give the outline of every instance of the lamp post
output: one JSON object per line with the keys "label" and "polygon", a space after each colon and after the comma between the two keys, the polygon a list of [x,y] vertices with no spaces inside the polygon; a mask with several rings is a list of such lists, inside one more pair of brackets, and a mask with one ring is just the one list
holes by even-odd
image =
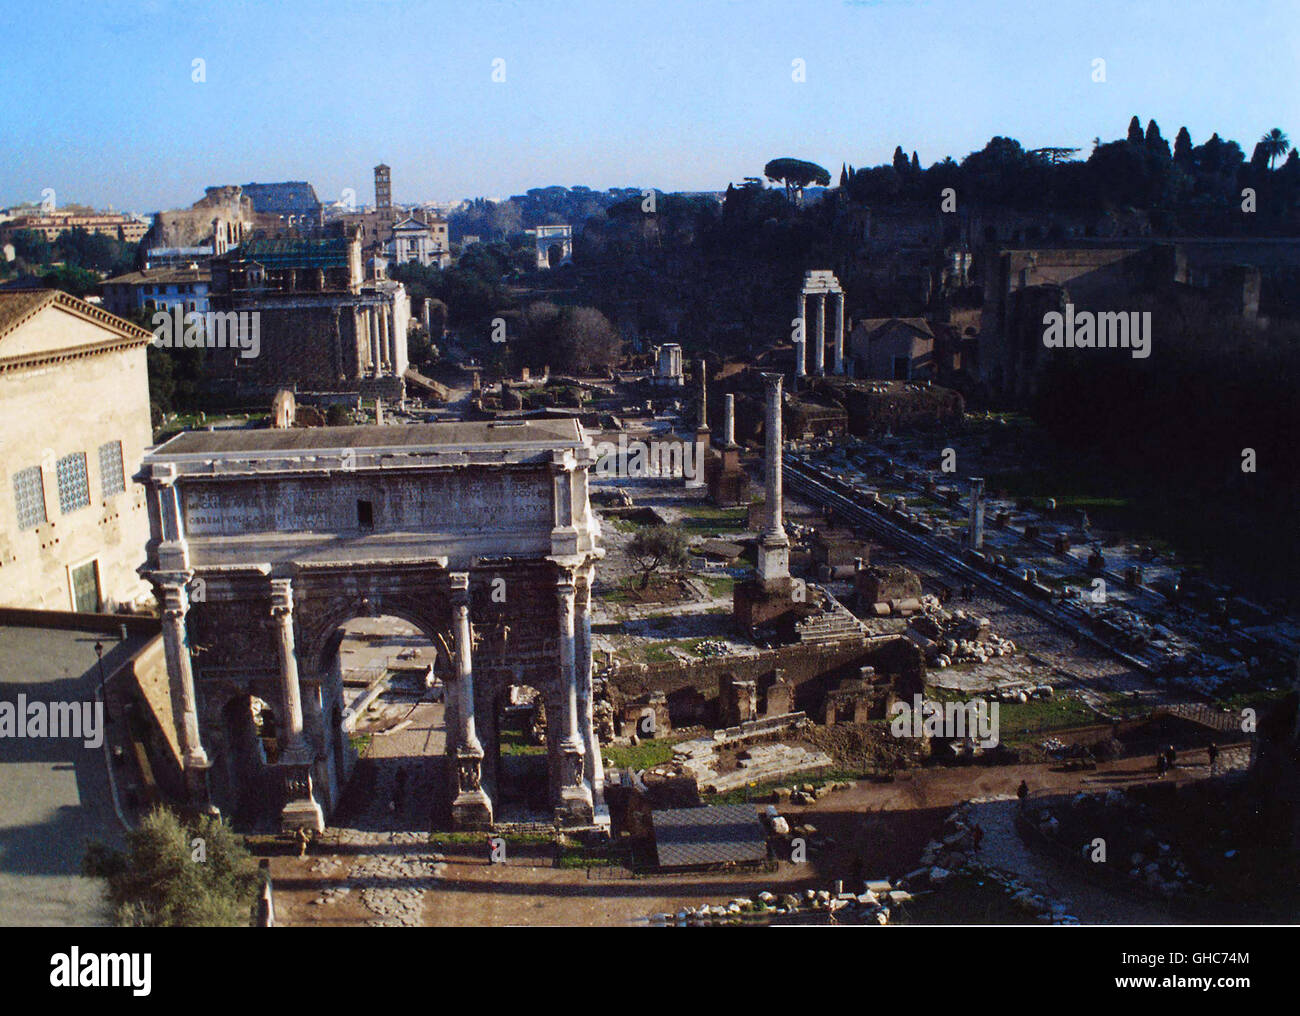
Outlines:
{"label": "lamp post", "polygon": [[100,695],[101,699],[104,703],[105,713],[107,716],[106,679],[103,664],[103,658],[104,648],[103,643],[97,640],[94,647],[97,657],[100,682]]}

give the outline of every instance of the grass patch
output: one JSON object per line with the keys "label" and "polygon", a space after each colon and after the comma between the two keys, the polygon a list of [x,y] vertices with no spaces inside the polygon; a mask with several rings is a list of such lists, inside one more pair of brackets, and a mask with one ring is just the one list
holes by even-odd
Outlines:
{"label": "grass patch", "polygon": [[673,754],[673,746],[679,742],[681,738],[651,738],[642,740],[636,745],[610,745],[602,746],[601,752],[608,765],[615,768],[637,770],[649,769],[672,760]]}
{"label": "grass patch", "polygon": [[713,597],[726,597],[734,595],[735,578],[729,575],[717,576],[704,575],[700,577]]}
{"label": "grass patch", "polygon": [[545,746],[532,744],[523,732],[511,730],[501,730],[499,734],[499,743],[501,755],[521,756],[544,755],[547,750]]}
{"label": "grass patch", "polygon": [[[1000,703],[998,724],[1001,742],[1005,744],[1037,740],[1046,732],[1095,725],[1104,721],[1081,700],[1071,694],[1060,694],[1051,699],[1032,699],[1025,703],[1009,702]],[[936,701],[969,701],[980,696],[967,695],[956,690],[936,687],[927,689],[927,696]]]}
{"label": "grass patch", "polygon": [[352,734],[349,739],[352,747],[360,758],[365,758],[372,744],[373,738],[372,734]]}

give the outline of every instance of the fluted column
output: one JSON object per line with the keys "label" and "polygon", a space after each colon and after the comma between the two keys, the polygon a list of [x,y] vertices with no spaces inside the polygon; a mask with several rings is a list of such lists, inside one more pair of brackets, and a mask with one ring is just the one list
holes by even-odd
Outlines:
{"label": "fluted column", "polygon": [[807,294],[801,291],[798,300],[798,340],[795,344],[795,373],[797,377],[806,377],[806,353],[808,341],[806,302]]}
{"label": "fluted column", "polygon": [[560,799],[556,804],[557,817],[564,825],[590,824],[594,816],[592,791],[587,782],[584,761],[585,751],[579,729],[575,620],[576,585],[572,573],[561,573],[556,587],[560,646],[560,666],[563,738],[560,745]]}
{"label": "fluted column", "polygon": [[271,579],[271,615],[274,620],[279,661],[283,743],[279,764],[284,792],[284,801],[281,813],[281,828],[286,831],[307,828],[319,831],[324,828],[323,811],[314,796],[312,773],[312,752],[304,737],[303,707],[293,628],[293,597],[291,580],[286,579]]}
{"label": "fluted column", "polygon": [[309,753],[303,735],[304,726],[302,700],[293,624],[293,596],[291,579],[272,579],[271,584],[271,615],[275,623],[275,632],[280,672],[282,727],[284,742],[282,756],[285,761],[304,761]]}
{"label": "fluted column", "polygon": [[472,637],[469,614],[468,577],[466,573],[452,575],[453,601],[452,609],[456,656],[458,735],[459,747],[482,754],[482,747],[476,731],[472,655]]}
{"label": "fluted column", "polygon": [[484,752],[476,731],[473,668],[473,645],[469,614],[469,573],[452,573],[450,577],[452,600],[452,624],[455,647],[455,690],[457,727],[448,743],[448,753],[452,762],[453,799],[452,808],[453,823],[459,828],[485,828],[491,825],[493,817],[492,803],[482,785],[482,767]]}
{"label": "fluted column", "polygon": [[834,329],[834,374],[839,375],[844,374],[844,338],[845,316],[845,295],[843,291],[835,292]]}
{"label": "fluted column", "polygon": [[594,722],[594,700],[592,678],[591,590],[594,579],[594,566],[587,566],[580,575],[575,606],[576,612],[576,679],[580,733],[586,760],[586,781],[592,792],[593,806],[599,813],[604,807],[603,780],[603,761]]}
{"label": "fluted column", "polygon": [[766,390],[765,452],[766,493],[766,517],[758,548],[758,571],[760,579],[766,582],[779,579],[789,579],[789,541],[783,526],[783,489],[782,378],[780,374],[763,374]]}
{"label": "fluted column", "polygon": [[206,769],[209,765],[209,759],[201,743],[194,678],[186,628],[186,616],[190,605],[184,581],[163,582],[160,586],[162,605],[162,633],[165,657],[174,706],[179,746],[186,769]]}
{"label": "fluted column", "polygon": [[813,352],[813,373],[818,376],[824,376],[825,370],[825,293],[815,293],[814,298],[814,334],[811,339]]}

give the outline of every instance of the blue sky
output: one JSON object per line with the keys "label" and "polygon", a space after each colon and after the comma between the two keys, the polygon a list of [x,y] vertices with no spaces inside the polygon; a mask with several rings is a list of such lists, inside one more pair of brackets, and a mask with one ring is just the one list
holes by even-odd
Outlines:
{"label": "blue sky", "polygon": [[[389,162],[398,202],[506,195],[549,184],[719,190],[778,156],[805,157],[831,168],[886,162],[898,143],[927,165],[949,153],[958,159],[1000,133],[1032,146],[1090,146],[1093,137],[1121,137],[1132,114],[1155,118],[1169,141],[1184,123],[1198,144],[1214,130],[1250,148],[1264,131],[1278,125],[1300,142],[1300,4],[1295,0],[780,0],[396,2],[392,0],[293,2],[154,0],[32,3],[0,0],[7,17],[0,71],[0,205],[38,198],[46,186],[67,200],[137,211],[188,205],[210,184],[307,178],[326,201],[353,187],[362,203],[372,201],[371,167]],[[1093,59],[1106,60],[1106,82],[1092,81]],[[792,81],[794,59],[806,61],[806,82]],[[205,60],[206,81],[192,81],[193,60]],[[505,82],[492,81],[493,60],[505,60]]]}

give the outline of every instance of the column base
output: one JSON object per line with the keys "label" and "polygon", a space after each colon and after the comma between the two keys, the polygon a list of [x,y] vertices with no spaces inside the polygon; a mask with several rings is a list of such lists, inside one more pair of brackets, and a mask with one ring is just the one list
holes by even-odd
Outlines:
{"label": "column base", "polygon": [[580,744],[568,743],[562,745],[562,767],[563,780],[559,793],[559,801],[555,808],[555,821],[562,826],[585,826],[595,824],[595,810],[592,789],[584,777],[584,764],[585,754]]}
{"label": "column base", "polygon": [[318,802],[312,798],[291,801],[284,806],[281,813],[281,832],[291,832],[304,828],[321,833],[325,827],[323,812]]}
{"label": "column base", "polygon": [[451,815],[453,827],[458,830],[489,830],[493,824],[493,815],[492,804],[485,791],[478,789],[465,791],[457,795],[451,806]]}
{"label": "column base", "polygon": [[487,830],[493,825],[493,810],[491,800],[482,786],[482,749],[476,746],[457,751],[454,757],[456,766],[453,785],[455,793],[451,807],[452,822],[455,828],[465,830]]}

